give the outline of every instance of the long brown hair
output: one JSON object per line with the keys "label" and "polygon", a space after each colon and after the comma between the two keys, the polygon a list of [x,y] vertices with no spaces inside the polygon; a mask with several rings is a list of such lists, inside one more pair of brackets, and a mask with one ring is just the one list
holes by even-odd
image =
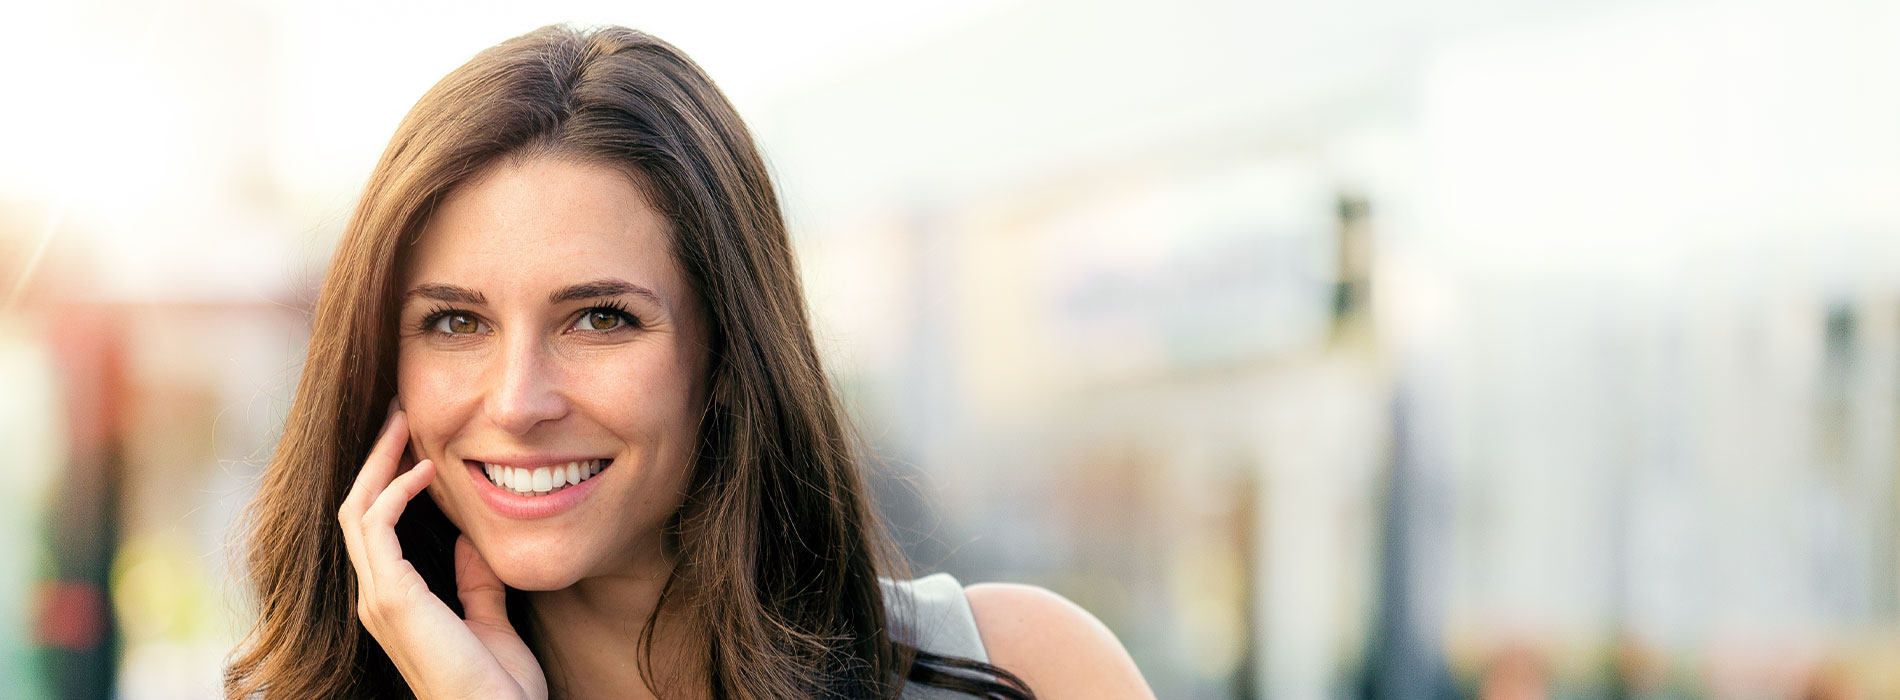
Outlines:
{"label": "long brown hair", "polygon": [[[708,76],[679,50],[646,34],[620,27],[577,29],[554,25],[485,50],[432,88],[406,116],[378,163],[332,260],[315,313],[314,330],[294,403],[248,515],[247,573],[259,617],[226,673],[230,697],[351,698],[410,696],[409,687],[356,618],[355,578],[335,515],[377,432],[394,388],[396,272],[430,211],[450,190],[499,158],[554,155],[619,166],[636,179],[670,223],[674,251],[713,326],[711,398],[684,504],[666,530],[681,556],[659,605],[684,605],[705,627],[711,693],[730,698],[895,698],[904,678],[988,697],[1029,697],[1021,680],[987,663],[928,654],[890,637],[880,573],[901,579],[906,570],[869,506],[846,423],[817,357],[801,287],[776,195],[747,128]],[[459,613],[450,557],[457,532],[428,498],[414,500],[396,528],[405,554],[444,602]],[[523,635],[534,634],[516,595],[509,609]]]}

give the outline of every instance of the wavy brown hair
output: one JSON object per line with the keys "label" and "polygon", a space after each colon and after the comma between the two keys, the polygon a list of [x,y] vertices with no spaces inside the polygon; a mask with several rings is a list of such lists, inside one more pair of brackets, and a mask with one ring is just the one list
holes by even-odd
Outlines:
{"label": "wavy brown hair", "polygon": [[[997,699],[1032,696],[1020,679],[986,662],[932,655],[891,637],[879,574],[901,578],[907,571],[870,509],[847,425],[821,366],[777,196],[751,136],[736,112],[704,72],[680,51],[646,34],[620,27],[578,29],[556,25],[515,38],[481,53],[438,83],[408,113],[379,161],[332,260],[318,301],[307,359],[285,427],[247,515],[246,572],[259,617],[226,671],[227,696],[274,699],[410,697],[406,682],[356,617],[356,582],[335,516],[374,439],[395,386],[396,271],[432,209],[455,187],[498,159],[548,155],[616,166],[634,178],[670,223],[673,251],[712,321],[712,393],[684,503],[665,533],[681,556],[659,604],[684,606],[705,628],[712,695],[723,698],[892,698],[905,679]],[[453,526],[426,497],[412,502],[396,529],[406,556],[449,608],[460,612],[452,571]],[[535,633],[520,596],[510,594],[510,614],[525,637]]]}

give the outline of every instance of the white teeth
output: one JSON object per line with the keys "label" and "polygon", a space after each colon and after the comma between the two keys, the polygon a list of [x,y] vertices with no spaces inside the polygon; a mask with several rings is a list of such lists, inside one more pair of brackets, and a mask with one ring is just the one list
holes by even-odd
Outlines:
{"label": "white teeth", "polygon": [[483,469],[490,481],[500,487],[520,495],[529,496],[541,495],[583,482],[602,471],[606,460],[586,460],[532,469],[495,464],[482,463]]}

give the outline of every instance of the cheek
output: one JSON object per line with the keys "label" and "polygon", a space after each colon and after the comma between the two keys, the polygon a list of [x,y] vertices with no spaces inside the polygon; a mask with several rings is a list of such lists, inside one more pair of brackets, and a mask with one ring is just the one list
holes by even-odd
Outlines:
{"label": "cheek", "polygon": [[606,356],[567,363],[558,381],[573,405],[590,422],[598,422],[615,429],[637,426],[644,423],[652,405],[665,394],[665,389],[653,383],[663,380],[663,373],[650,371],[651,360],[634,354]]}
{"label": "cheek", "polygon": [[411,444],[425,451],[424,456],[440,457],[438,452],[449,434],[465,417],[467,407],[476,403],[476,397],[472,389],[476,385],[466,363],[457,363],[429,353],[405,353],[399,357],[397,373],[397,392],[411,425]]}
{"label": "cheek", "polygon": [[648,442],[656,438],[669,442],[684,437],[678,433],[694,430],[703,407],[696,371],[672,353],[643,348],[644,352],[627,353],[617,357],[577,363],[562,381],[569,389],[569,395],[586,416],[614,432],[638,442]]}
{"label": "cheek", "polygon": [[459,478],[460,465],[446,465],[441,462],[446,443],[459,421],[457,406],[467,402],[454,387],[470,385],[456,382],[455,366],[427,353],[400,352],[398,361],[397,374],[397,393],[408,416],[411,429],[409,449],[413,459],[429,458],[438,460],[437,475],[425,490],[425,494],[459,530],[466,528],[455,499],[449,495],[446,484],[450,479]]}

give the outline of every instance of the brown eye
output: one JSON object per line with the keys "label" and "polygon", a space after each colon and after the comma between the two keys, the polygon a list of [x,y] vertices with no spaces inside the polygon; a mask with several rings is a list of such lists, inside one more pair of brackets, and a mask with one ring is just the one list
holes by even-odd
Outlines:
{"label": "brown eye", "polygon": [[472,316],[464,313],[448,313],[439,317],[433,325],[435,331],[446,334],[472,334],[481,332],[482,324]]}
{"label": "brown eye", "polygon": [[614,312],[605,310],[594,310],[587,313],[583,321],[589,330],[602,331],[612,330],[619,327],[623,322],[622,316]]}
{"label": "brown eye", "polygon": [[600,306],[586,309],[577,317],[569,328],[570,331],[580,331],[594,333],[613,333],[640,328],[640,323],[638,319],[625,310],[612,306]]}

